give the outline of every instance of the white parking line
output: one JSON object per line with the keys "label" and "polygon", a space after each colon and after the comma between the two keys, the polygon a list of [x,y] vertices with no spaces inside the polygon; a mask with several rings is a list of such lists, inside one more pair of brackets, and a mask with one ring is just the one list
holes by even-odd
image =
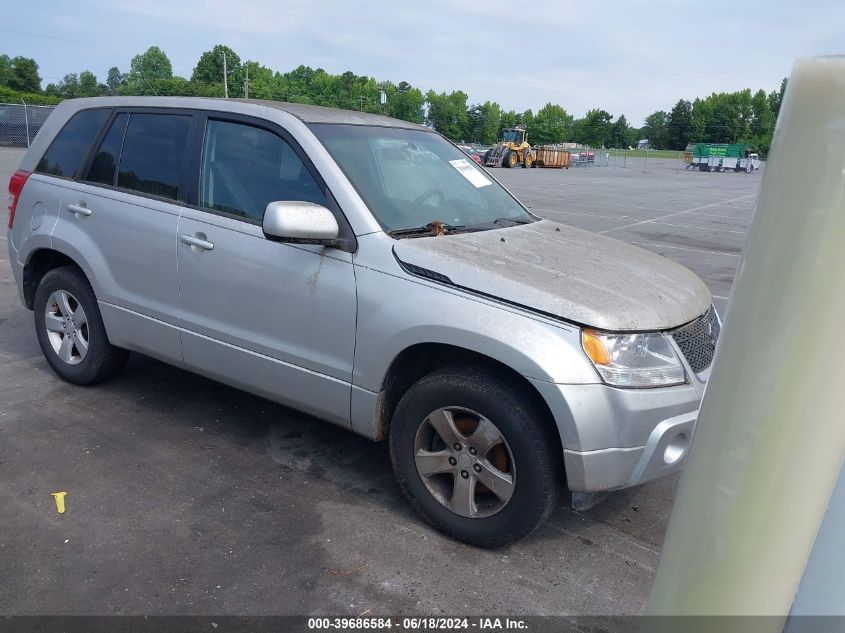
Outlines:
{"label": "white parking line", "polygon": [[722,229],[710,227],[705,227],[686,225],[670,223],[662,222],[661,225],[664,226],[669,226],[687,228],[707,230],[714,231],[727,232],[734,233],[742,235],[746,235],[748,231],[741,231],[726,229]]}
{"label": "white parking line", "polygon": [[673,246],[662,244],[658,244],[646,242],[626,242],[630,244],[652,246],[656,248],[665,248],[695,252],[713,254],[738,258],[742,255],[718,251],[689,248],[690,247]]}
{"label": "white parking line", "polygon": [[623,229],[648,223],[653,223],[685,213],[696,211],[707,208],[715,207],[725,203],[731,202],[756,196],[756,193],[747,195],[695,207],[671,213],[648,220],[644,220],[636,222],[616,228],[599,231],[599,233],[606,233],[611,231]]}
{"label": "white parking line", "polygon": [[618,221],[627,219],[626,217],[610,216],[601,215],[589,213],[575,212],[570,211],[550,210],[556,213],[560,213],[572,215],[583,216],[589,217],[606,219]]}
{"label": "white parking line", "polygon": [[[737,214],[730,214],[726,215],[722,214],[718,214],[706,213],[698,211],[686,211],[682,213],[688,213],[692,215],[719,218],[735,218],[744,219],[746,218],[742,218]],[[747,208],[752,211],[754,210],[754,207]],[[746,219],[750,219],[750,217]]]}

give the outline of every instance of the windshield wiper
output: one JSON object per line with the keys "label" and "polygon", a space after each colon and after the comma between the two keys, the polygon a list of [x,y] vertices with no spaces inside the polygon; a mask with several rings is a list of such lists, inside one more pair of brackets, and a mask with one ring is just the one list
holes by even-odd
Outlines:
{"label": "windshield wiper", "polygon": [[395,229],[387,232],[392,237],[409,237],[427,235],[444,235],[450,233],[458,232],[466,228],[464,225],[449,225],[436,220],[422,226],[400,229]]}
{"label": "windshield wiper", "polygon": [[[524,224],[533,223],[533,220],[529,220],[513,218],[505,217],[501,217],[491,221],[491,222],[500,226],[511,226],[515,224],[520,225]],[[512,223],[510,224],[504,224],[506,223]]]}

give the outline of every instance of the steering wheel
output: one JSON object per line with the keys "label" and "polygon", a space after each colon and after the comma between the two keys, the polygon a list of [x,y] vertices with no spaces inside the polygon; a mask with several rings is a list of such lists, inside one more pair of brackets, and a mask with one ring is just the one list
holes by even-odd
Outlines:
{"label": "steering wheel", "polygon": [[439,205],[442,205],[446,202],[446,198],[445,194],[440,187],[432,187],[419,195],[414,201],[414,205],[417,206],[421,205],[422,203],[435,195],[439,197]]}

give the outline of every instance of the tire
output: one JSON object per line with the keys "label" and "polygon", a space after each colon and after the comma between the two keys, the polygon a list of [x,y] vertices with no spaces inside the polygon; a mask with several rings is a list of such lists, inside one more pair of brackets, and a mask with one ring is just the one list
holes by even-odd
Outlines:
{"label": "tire", "polygon": [[502,167],[510,168],[516,165],[516,159],[515,152],[509,149],[504,152],[502,163]]}
{"label": "tire", "polygon": [[41,281],[36,291],[34,305],[34,316],[37,338],[47,362],[62,379],[78,385],[94,384],[110,378],[122,369],[130,355],[128,351],[112,346],[109,342],[93,290],[85,277],[77,267],[69,266],[55,269],[47,273]]}
{"label": "tire", "polygon": [[[528,535],[546,519],[555,507],[565,482],[559,436],[548,416],[528,392],[497,372],[474,366],[451,366],[429,374],[410,387],[399,403],[392,420],[389,437],[391,462],[401,489],[416,511],[432,526],[449,536],[477,546],[490,548],[508,545]],[[422,475],[417,465],[421,454],[435,460],[421,463],[434,465],[430,474]],[[451,447],[434,427],[435,423],[452,435]],[[482,481],[500,489],[495,494]],[[469,492],[463,498],[454,496],[460,491]],[[482,427],[486,433],[476,435]]]}
{"label": "tire", "polygon": [[492,149],[486,151],[483,157],[483,165],[486,166],[492,154]]}
{"label": "tire", "polygon": [[522,166],[524,168],[529,168],[533,166],[533,162],[531,159],[530,152],[526,150],[523,155],[523,159]]}

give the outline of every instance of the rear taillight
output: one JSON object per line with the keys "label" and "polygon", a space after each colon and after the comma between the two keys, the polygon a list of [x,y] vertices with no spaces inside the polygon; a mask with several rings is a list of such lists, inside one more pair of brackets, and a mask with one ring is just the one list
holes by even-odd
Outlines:
{"label": "rear taillight", "polygon": [[25,184],[31,173],[23,170],[17,170],[10,179],[8,190],[9,190],[9,218],[8,227],[12,229],[16,209],[19,198]]}

